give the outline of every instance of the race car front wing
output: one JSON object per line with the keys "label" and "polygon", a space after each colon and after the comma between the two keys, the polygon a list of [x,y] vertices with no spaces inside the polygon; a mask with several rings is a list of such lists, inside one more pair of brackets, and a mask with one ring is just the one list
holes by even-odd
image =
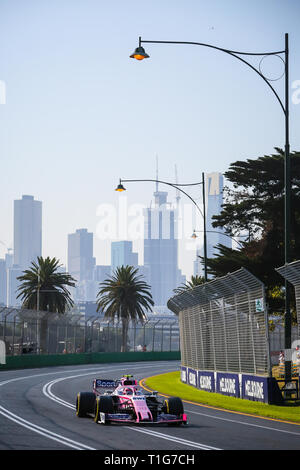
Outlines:
{"label": "race car front wing", "polygon": [[186,414],[179,416],[164,413],[158,414],[156,420],[152,420],[148,419],[140,420],[139,418],[135,418],[132,414],[122,413],[104,413],[100,412],[100,416],[99,423],[104,424],[110,422],[122,423],[157,424],[170,424],[174,423],[183,424],[187,424],[187,418]]}

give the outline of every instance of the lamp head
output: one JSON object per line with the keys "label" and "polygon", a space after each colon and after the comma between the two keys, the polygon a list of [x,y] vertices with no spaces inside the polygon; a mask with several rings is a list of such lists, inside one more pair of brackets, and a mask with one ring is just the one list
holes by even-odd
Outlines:
{"label": "lamp head", "polygon": [[192,236],[191,234],[191,238],[196,239],[197,237],[195,230],[194,229]]}
{"label": "lamp head", "polygon": [[121,192],[126,190],[126,188],[122,185],[121,180],[120,178],[120,182],[119,184],[115,190],[116,191],[117,191]]}
{"label": "lamp head", "polygon": [[135,58],[137,60],[142,60],[146,58],[149,58],[149,56],[145,51],[145,49],[141,46],[140,46],[136,48],[133,54],[130,55],[130,58]]}

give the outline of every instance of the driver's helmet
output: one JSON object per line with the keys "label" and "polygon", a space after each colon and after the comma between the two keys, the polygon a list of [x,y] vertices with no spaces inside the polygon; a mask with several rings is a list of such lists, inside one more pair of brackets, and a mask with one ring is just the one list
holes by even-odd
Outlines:
{"label": "driver's helmet", "polygon": [[130,388],[125,388],[124,393],[126,395],[132,395],[133,393],[132,389]]}

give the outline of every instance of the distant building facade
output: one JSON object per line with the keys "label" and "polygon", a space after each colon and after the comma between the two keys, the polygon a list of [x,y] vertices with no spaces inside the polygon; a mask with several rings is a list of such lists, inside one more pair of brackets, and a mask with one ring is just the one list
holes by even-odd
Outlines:
{"label": "distant building facade", "polygon": [[0,305],[5,306],[6,306],[7,302],[7,272],[5,259],[0,259]]}
{"label": "distant building facade", "polygon": [[95,264],[95,259],[93,256],[93,233],[89,233],[87,229],[83,228],[84,229],[77,229],[76,232],[68,235],[68,272],[76,281],[76,288],[70,289],[74,300],[77,301],[94,300],[94,283],[93,276]]}
{"label": "distant building facade", "polygon": [[[231,248],[232,242],[228,236],[222,234],[223,230],[222,228],[214,228],[212,225],[214,215],[218,215],[222,212],[223,199],[224,179],[222,174],[217,172],[206,174],[205,180],[206,192],[206,220],[207,242],[207,258],[213,258],[218,252],[215,245],[222,244]],[[196,255],[196,259],[194,263],[194,275],[204,275],[204,268],[198,257],[199,255],[203,257],[204,255],[203,243],[201,248],[197,248]]]}
{"label": "distant building facade", "polygon": [[77,280],[75,281],[92,280],[93,278],[93,271],[95,264],[95,259],[93,256],[93,233],[89,233],[87,229],[83,228],[84,229],[77,229],[76,232],[68,235],[68,270],[69,274],[73,276]]}
{"label": "distant building facade", "polygon": [[18,266],[23,270],[28,269],[33,261],[36,261],[38,257],[42,255],[42,202],[34,200],[34,197],[29,195],[23,195],[21,200],[14,200],[14,265]]}
{"label": "distant building facade", "polygon": [[119,241],[111,243],[111,264],[112,272],[118,267],[127,265],[135,267],[139,266],[138,265],[138,253],[133,252],[133,246],[132,241]]}
{"label": "distant building facade", "polygon": [[23,271],[20,266],[16,265],[13,265],[13,266],[7,269],[7,306],[10,307],[20,307],[22,303],[21,298],[17,298],[18,292],[17,292],[19,285],[20,287],[20,282],[17,278],[23,274]]}
{"label": "distant building facade", "polygon": [[178,243],[176,229],[176,219],[177,211],[171,208],[167,201],[168,192],[158,191],[157,187],[154,193],[155,202],[154,206],[144,210],[144,265],[146,278],[151,288],[151,292],[156,306],[164,306],[172,295],[174,295],[173,290],[185,281],[185,277],[178,268]]}

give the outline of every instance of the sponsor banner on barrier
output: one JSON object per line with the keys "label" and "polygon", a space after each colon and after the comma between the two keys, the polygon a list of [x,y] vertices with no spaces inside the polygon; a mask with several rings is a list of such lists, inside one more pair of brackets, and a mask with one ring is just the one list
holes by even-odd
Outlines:
{"label": "sponsor banner on barrier", "polygon": [[188,372],[187,381],[188,384],[193,386],[196,387],[198,386],[197,381],[197,374],[196,370],[188,368]]}
{"label": "sponsor banner on barrier", "polygon": [[211,392],[215,392],[215,381],[214,372],[198,371],[198,387],[199,389]]}
{"label": "sponsor banner on barrier", "polygon": [[[197,388],[200,390],[207,391],[249,400],[269,403],[278,401],[278,398],[276,394],[278,386],[276,380],[269,377],[262,377],[253,375],[232,373],[205,371],[196,370],[183,366],[181,368],[181,381]],[[279,398],[281,398],[281,394],[279,392]]]}
{"label": "sponsor banner on barrier", "polygon": [[181,369],[181,380],[183,383],[187,383],[187,368],[182,366]]}
{"label": "sponsor banner on barrier", "polygon": [[268,382],[269,382],[267,377],[260,377],[248,375],[242,375],[242,398],[255,401],[265,402],[267,403],[269,399],[268,392]]}
{"label": "sponsor banner on barrier", "polygon": [[237,398],[241,397],[240,396],[239,377],[238,374],[223,373],[217,373],[216,386],[216,392],[225,395],[232,396]]}

